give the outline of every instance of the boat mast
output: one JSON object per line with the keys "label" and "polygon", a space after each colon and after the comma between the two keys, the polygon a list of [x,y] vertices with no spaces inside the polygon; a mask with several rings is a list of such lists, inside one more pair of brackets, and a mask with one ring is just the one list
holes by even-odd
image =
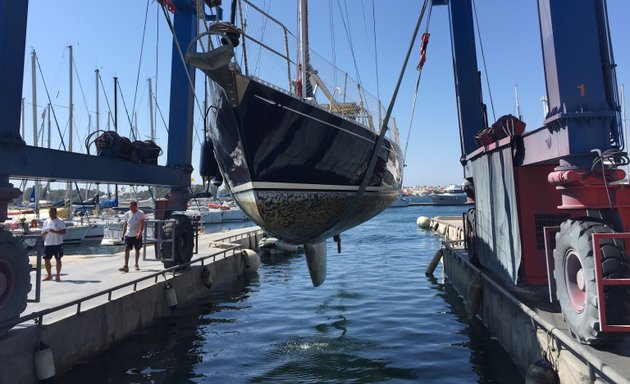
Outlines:
{"label": "boat mast", "polygon": [[298,0],[298,14],[299,36],[299,40],[298,44],[299,50],[299,60],[298,69],[300,73],[301,82],[300,87],[301,96],[304,98],[310,96],[307,92],[307,84],[309,83],[307,79],[307,69],[309,65],[308,49],[308,17],[307,0]]}
{"label": "boat mast", "polygon": [[100,121],[99,123],[100,118],[99,97],[99,81],[100,75],[98,67],[95,71],[96,89],[96,131],[100,131]]}
{"label": "boat mast", "polygon": [[[38,145],[38,132],[37,104],[36,81],[37,80],[36,71],[36,53],[33,48],[31,55],[32,63],[32,103],[33,125],[33,147]],[[39,180],[35,178],[34,185],[34,194],[36,218],[39,219],[39,196],[40,192],[39,187]]]}
{"label": "boat mast", "polygon": [[[148,99],[149,107],[150,134],[150,140],[156,143],[156,134],[154,117],[153,100],[152,79],[148,77],[148,87],[149,95]],[[156,189],[154,185],[150,187],[151,194],[151,198],[155,199],[156,193]]]}
{"label": "boat mast", "polygon": [[25,136],[25,98],[22,98],[21,105],[21,113],[22,117],[21,122],[22,122],[21,127],[21,137],[24,138]]}
{"label": "boat mast", "polygon": [[[69,50],[69,115],[68,128],[69,136],[68,151],[72,153],[73,129],[73,49],[72,45],[68,46]],[[66,190],[67,197],[68,201],[68,218],[72,218],[71,217],[70,207],[72,206],[71,197],[71,191],[72,185],[71,181],[67,181]]]}
{"label": "boat mast", "polygon": [[119,78],[115,77],[113,78],[114,82],[114,118],[113,123],[115,132],[118,132],[118,90],[117,92],[118,86],[118,79]]}
{"label": "boat mast", "polygon": [[[118,119],[118,91],[117,93],[118,85],[118,79],[119,78],[115,77],[113,78],[114,82],[114,122],[113,120],[114,128],[115,132],[118,132],[118,125],[117,127]],[[118,206],[118,184],[115,184],[114,191],[114,195],[115,205]]]}
{"label": "boat mast", "polygon": [[521,121],[522,119],[522,117],[520,109],[518,94],[518,87],[516,84],[514,88],[515,94],[515,109],[516,115]]}
{"label": "boat mast", "polygon": [[155,142],[156,138],[155,125],[154,119],[153,102],[153,100],[152,81],[150,77],[148,80],[149,102],[149,116],[150,124],[151,140]]}
{"label": "boat mast", "polygon": [[70,44],[69,49],[69,120],[68,124],[69,130],[69,138],[68,151],[72,152],[73,149],[72,145],[73,141],[73,48]]}
{"label": "boat mast", "polygon": [[51,103],[48,103],[48,107],[47,105],[48,110],[47,117],[48,121],[47,132],[47,148],[50,149],[51,147]]}

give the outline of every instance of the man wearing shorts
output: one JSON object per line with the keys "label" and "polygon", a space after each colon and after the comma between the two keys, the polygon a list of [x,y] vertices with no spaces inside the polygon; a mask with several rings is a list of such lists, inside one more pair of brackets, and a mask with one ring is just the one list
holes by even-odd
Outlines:
{"label": "man wearing shorts", "polygon": [[144,226],[145,215],[143,211],[137,209],[137,201],[130,201],[130,210],[124,214],[123,239],[125,242],[125,253],[124,266],[118,270],[125,273],[129,271],[128,265],[130,250],[135,247],[135,270],[139,270],[139,261],[140,249],[142,246],[142,237]]}
{"label": "man wearing shorts", "polygon": [[63,255],[63,238],[66,231],[65,222],[57,217],[57,209],[52,206],[49,210],[49,218],[44,223],[42,230],[42,235],[44,238],[44,255],[46,274],[44,281],[52,280],[51,265],[51,260],[54,255],[56,261],[56,281],[60,281],[60,275],[62,264],[61,259]]}

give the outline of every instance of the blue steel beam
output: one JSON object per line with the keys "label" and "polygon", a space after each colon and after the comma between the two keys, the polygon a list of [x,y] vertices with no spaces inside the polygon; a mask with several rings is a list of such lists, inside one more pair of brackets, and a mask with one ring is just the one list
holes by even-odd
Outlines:
{"label": "blue steel beam", "polygon": [[478,148],[474,136],[487,125],[481,89],[480,78],[477,63],[475,37],[472,14],[472,5],[471,0],[449,0],[449,8],[453,64],[459,123],[462,158]]}
{"label": "blue steel beam", "polygon": [[185,5],[179,8],[180,2],[174,3],[178,8],[174,16],[174,27],[175,33],[172,50],[171,81],[170,110],[169,122],[168,149],[167,165],[192,170],[191,161],[192,153],[193,131],[194,91],[192,85],[195,81],[195,71],[193,67],[183,62],[183,55],[189,44],[196,35],[196,16],[194,10],[190,8],[188,1],[180,1]]}
{"label": "blue steel beam", "polygon": [[22,142],[19,131],[23,78],[28,0],[0,0],[0,139],[17,143]]}
{"label": "blue steel beam", "polygon": [[154,165],[136,163],[125,160],[113,159],[23,145],[18,145],[0,141],[0,174],[18,178],[23,177],[60,180],[95,181],[107,183],[173,186],[186,188],[190,183],[190,175],[180,169]]}
{"label": "blue steel beam", "polygon": [[[193,95],[185,70],[189,72],[194,83],[194,71],[188,66],[184,68],[175,44],[173,50],[173,75],[171,91],[171,106],[168,163],[167,167],[133,163],[126,161],[26,146],[20,136],[19,127],[23,80],[28,1],[0,0],[0,90],[0,172],[0,181],[3,186],[8,182],[8,177],[36,177],[60,180],[66,179],[153,185],[170,185],[180,189],[187,189],[190,185],[192,147]],[[196,33],[194,8],[190,7],[191,2],[182,2],[184,9],[175,15],[175,28],[180,46],[185,49]]]}
{"label": "blue steel beam", "polygon": [[[593,155],[590,151],[595,148],[603,151],[611,148],[611,140],[619,142],[617,127],[617,104],[611,94],[615,94],[616,85],[610,79],[614,67],[609,58],[607,27],[604,23],[606,10],[603,8],[601,0],[539,0],[538,5],[546,84],[550,111],[545,121],[545,125],[551,133],[548,145],[556,147],[558,153],[562,155],[561,166],[582,168],[591,166]],[[563,130],[567,130],[565,135],[556,135]]]}
{"label": "blue steel beam", "polygon": [[[169,208],[175,210],[185,210],[188,198],[188,188],[190,184],[190,175],[193,169],[191,164],[193,136],[194,98],[195,71],[193,67],[184,62],[183,56],[189,44],[196,36],[197,25],[195,8],[191,6],[190,0],[178,0],[173,2],[177,9],[174,15],[174,38],[172,50],[171,85],[169,127],[167,166],[180,168],[189,174],[188,186],[184,188],[172,188],[169,198]],[[196,50],[196,46],[190,49]]]}

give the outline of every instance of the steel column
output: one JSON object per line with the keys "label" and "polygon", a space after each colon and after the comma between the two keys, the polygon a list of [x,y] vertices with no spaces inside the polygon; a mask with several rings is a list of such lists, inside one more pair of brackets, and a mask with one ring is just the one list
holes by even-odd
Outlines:
{"label": "steel column", "polygon": [[552,132],[567,130],[566,141],[558,143],[560,153],[569,153],[560,162],[561,166],[572,168],[590,168],[594,155],[590,151],[595,148],[603,151],[611,148],[611,139],[618,142],[617,117],[616,85],[611,80],[614,76],[614,69],[609,57],[607,27],[604,23],[606,10],[601,6],[601,0],[539,0],[538,5],[546,84],[550,111],[545,121],[545,126]]}
{"label": "steel column", "polygon": [[[171,84],[167,166],[169,166],[182,169],[190,175],[193,169],[191,164],[193,135],[194,96],[195,72],[194,68],[183,62],[183,56],[188,46],[197,33],[197,22],[195,9],[189,1],[174,1],[177,10],[174,15],[174,38],[172,50]],[[190,177],[188,177],[188,185],[184,188],[175,188],[171,190],[169,201],[169,209],[178,210],[185,210],[188,197],[188,188],[190,184]]]}
{"label": "steel column", "polygon": [[475,141],[475,135],[487,125],[485,114],[485,107],[483,103],[480,79],[477,63],[476,49],[471,0],[450,0],[449,6],[451,37],[453,60],[453,65],[459,122],[462,158],[467,154],[472,152],[478,147]]}

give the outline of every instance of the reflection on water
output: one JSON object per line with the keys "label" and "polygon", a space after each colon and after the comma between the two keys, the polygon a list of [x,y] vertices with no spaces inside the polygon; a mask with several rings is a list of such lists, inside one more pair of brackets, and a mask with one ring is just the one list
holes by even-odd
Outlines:
{"label": "reflection on water", "polygon": [[448,282],[425,278],[424,271],[440,242],[434,234],[416,229],[415,219],[420,215],[459,214],[459,211],[431,211],[432,207],[411,207],[387,211],[361,226],[343,234],[344,252],[336,255],[336,245],[329,244],[328,279],[321,287],[312,288],[303,255],[264,255],[258,275],[213,292],[207,299],[178,308],[172,316],[137,334],[94,359],[80,365],[60,379],[64,383],[102,382],[107,383],[337,383],[343,382],[362,383],[398,382],[447,383],[473,382],[484,383],[522,382],[513,363],[480,322],[467,320],[464,303]]}

